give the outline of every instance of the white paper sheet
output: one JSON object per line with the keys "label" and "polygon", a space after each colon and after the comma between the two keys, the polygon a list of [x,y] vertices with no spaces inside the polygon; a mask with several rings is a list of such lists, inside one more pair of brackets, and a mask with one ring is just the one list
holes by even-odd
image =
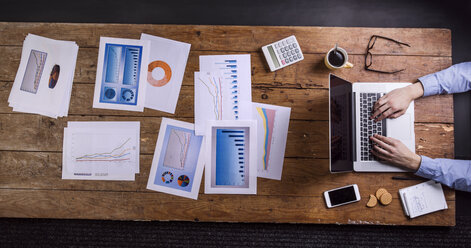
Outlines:
{"label": "white paper sheet", "polygon": [[63,158],[62,179],[93,180],[134,180],[135,175],[139,170],[139,122],[125,122],[121,123],[111,122],[69,122],[69,127],[64,129]]}
{"label": "white paper sheet", "polygon": [[413,218],[430,213],[448,208],[444,194],[441,184],[431,180],[426,182],[399,190],[399,192],[404,209],[407,216]]}
{"label": "white paper sheet", "polygon": [[150,45],[150,41],[101,37],[98,58],[97,70],[94,95],[93,108],[114,109],[118,110],[143,111],[145,102],[147,83],[146,81],[148,60]]}
{"label": "white paper sheet", "polygon": [[151,168],[147,185],[147,189],[158,191],[179,196],[193,199],[197,199],[201,182],[204,165],[204,154],[203,150],[204,144],[204,140],[202,136],[195,136],[193,124],[166,118],[162,119]]}
{"label": "white paper sheet", "polygon": [[281,180],[287,136],[289,124],[291,108],[265,104],[257,103],[252,103],[252,119],[257,120],[258,149],[258,177],[268,178],[270,179]]}
{"label": "white paper sheet", "polygon": [[147,75],[146,79],[148,84],[145,103],[145,107],[169,113],[174,114],[176,107],[186,66],[190,50],[191,44],[181,42],[163,38],[142,33],[141,36],[141,40],[146,40],[150,41],[149,65],[146,65],[147,71]]}
{"label": "white paper sheet", "polygon": [[[9,104],[15,111],[40,114],[54,118],[67,116],[68,111],[75,68],[78,51],[78,47],[75,42],[55,40],[35,35],[28,34],[23,44],[22,54],[19,68],[8,100]],[[58,75],[53,83],[51,77],[55,68],[59,68]]]}
{"label": "white paper sheet", "polygon": [[239,102],[251,102],[251,84],[250,55],[244,55],[220,55],[200,56],[200,72],[195,72],[195,129],[197,135],[204,135],[205,129],[205,121],[210,120],[233,120],[246,119],[250,118],[250,106],[243,108]]}
{"label": "white paper sheet", "polygon": [[[78,128],[88,128],[101,129],[99,130],[111,128],[116,129],[122,129],[131,131],[132,129],[133,135],[138,142],[140,142],[140,122],[136,121],[70,121],[67,128],[71,129]],[[137,164],[136,162],[134,169],[135,173],[140,173],[139,159]],[[136,151],[136,154],[140,154],[140,148],[139,144],[135,147]]]}
{"label": "white paper sheet", "polygon": [[205,193],[212,194],[257,194],[257,121],[241,121],[210,121],[206,124],[205,147],[205,159],[206,163],[205,184]]}

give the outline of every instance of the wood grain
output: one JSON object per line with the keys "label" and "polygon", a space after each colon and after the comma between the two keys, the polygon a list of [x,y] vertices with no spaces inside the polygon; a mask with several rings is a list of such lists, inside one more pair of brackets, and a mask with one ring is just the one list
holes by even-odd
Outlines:
{"label": "wood grain", "polygon": [[[451,63],[451,31],[444,29],[298,27],[202,26],[194,25],[79,24],[57,23],[0,23],[0,103],[0,157],[0,217],[65,218],[137,220],[162,220],[260,222],[317,223],[400,225],[455,225],[455,191],[445,187],[448,210],[410,220],[405,217],[397,193],[399,189],[422,181],[395,181],[390,176],[412,176],[407,173],[352,173],[330,174],[328,168],[328,76],[330,72],[322,64],[323,56],[336,42],[349,52],[349,60],[356,65],[352,69],[337,70],[335,74],[352,82],[416,82],[418,77],[450,67]],[[258,195],[207,195],[203,193],[204,182],[201,186],[197,201],[146,190],[146,186],[162,116],[193,122],[194,88],[193,72],[199,70],[199,55],[249,53],[251,57],[252,89],[253,101],[292,107],[282,181],[258,179]],[[191,43],[191,50],[175,115],[147,109],[143,112],[117,111],[92,108],[99,36],[138,38],[142,32]],[[56,119],[13,112],[6,102],[20,62],[22,42],[28,32],[52,38],[75,41],[80,45],[68,118]],[[133,182],[61,180],[63,130],[68,121],[141,121],[140,173]],[[415,115],[416,153],[434,158],[438,157],[453,158],[454,121],[452,96],[433,96],[415,101]],[[293,34],[296,36],[306,57],[302,62],[275,72],[269,71],[259,47]],[[338,208],[326,209],[322,191],[357,182],[363,199],[358,203]],[[372,34],[384,35],[411,44],[409,48],[378,40],[373,51],[375,69],[392,70],[406,68],[403,72],[395,74],[379,74],[365,71],[363,67],[365,48]],[[387,207],[381,206],[371,209],[365,207],[368,196],[380,187],[384,187],[393,194],[393,203]]]}
{"label": "wood grain", "polygon": [[388,207],[380,206],[370,209],[366,207],[366,197],[358,203],[347,205],[340,208],[326,209],[322,196],[315,196],[309,197],[275,196],[211,195],[201,195],[197,201],[159,193],[123,192],[80,191],[36,190],[0,190],[0,217],[41,218],[64,218],[130,220],[163,220],[208,221],[251,222],[255,219],[259,222],[319,223],[356,224],[397,225],[424,225],[429,226],[438,224],[451,226],[455,224],[454,215],[455,201],[447,200],[449,209],[410,220],[404,216],[400,203],[396,198]]}
{"label": "wood grain", "polygon": [[[146,188],[152,161],[152,155],[141,155],[140,160],[141,173],[137,174],[135,182],[121,182],[66,180],[61,180],[62,154],[58,152],[32,152],[0,151],[0,189],[33,189],[68,190],[106,191],[149,192]],[[398,198],[397,193],[399,189],[413,185],[424,180],[410,181],[405,180],[397,181],[389,180],[385,183],[378,173],[353,173],[335,174],[329,173],[328,159],[296,158],[285,158],[283,174],[281,181],[258,178],[257,195],[276,196],[318,196],[328,189],[334,188],[338,185],[345,185],[355,181],[360,186],[362,198],[366,198],[380,187],[384,187],[393,194],[393,198]],[[452,190],[446,189],[447,199],[454,200],[454,194]],[[407,173],[393,173],[388,176],[394,176],[411,177]],[[204,182],[200,189],[200,194],[204,193]],[[303,177],[307,180],[299,180]],[[311,182],[315,180],[315,185]]]}
{"label": "wood grain", "polygon": [[[432,73],[446,68],[451,65],[451,57],[421,56],[399,56],[375,55],[372,68],[382,70],[393,70],[407,68],[402,72],[394,74],[380,74],[364,70],[364,55],[350,55],[349,60],[355,65],[352,69],[338,70],[334,71],[335,74],[352,82],[369,82],[373,81],[378,82],[416,82],[418,77]],[[325,55],[321,54],[305,54],[304,60],[291,66],[285,68],[272,73],[269,69],[265,59],[261,51],[250,52],[251,58],[252,82],[252,86],[299,88],[328,88],[328,75],[331,71],[326,68],[323,61]],[[98,52],[98,48],[79,48],[78,56],[74,79],[74,83],[85,83],[94,84],[96,77],[96,68]],[[16,47],[0,46],[0,52],[5,59],[0,60],[0,81],[14,81],[21,57],[21,47]],[[199,71],[199,55],[209,55],[220,54],[220,52],[208,52],[191,50],[184,76],[183,85],[194,85],[193,74],[194,71]]]}
{"label": "wood grain", "polygon": [[[323,89],[289,89],[265,87],[252,88],[252,100],[255,102],[291,107],[291,120],[328,120],[328,91]],[[193,118],[194,114],[194,90],[193,86],[182,86],[175,114],[174,115],[146,108],[143,112],[136,112],[116,110],[98,109],[92,107],[94,90],[94,85],[86,84],[74,84],[72,92],[72,96],[69,111],[69,115],[97,115],[118,116],[141,117],[147,116],[160,117],[185,118]],[[453,123],[453,99],[452,95],[443,95],[423,98],[415,101],[415,122],[449,123]],[[0,102],[7,102],[12,83],[0,82]],[[6,103],[0,106],[0,113],[15,113]]]}
{"label": "wood grain", "polygon": [[451,56],[451,31],[447,29],[391,28],[353,28],[331,27],[277,27],[261,26],[257,27],[245,26],[218,26],[196,25],[149,25],[127,24],[82,24],[60,23],[0,23],[0,44],[20,46],[28,33],[40,35],[57,39],[75,41],[81,47],[98,47],[100,36],[139,39],[142,32],[193,44],[191,49],[202,51],[222,51],[227,52],[258,51],[260,47],[291,35],[295,35],[304,53],[325,53],[337,43],[351,54],[364,54],[371,35],[380,35],[392,38],[404,42],[409,43],[411,47],[401,47],[391,43],[378,41],[372,52],[380,54],[397,54],[447,56]]}
{"label": "wood grain", "polygon": [[[0,115],[0,137],[5,140],[21,140],[21,142],[0,142],[0,150],[21,151],[47,151],[58,152],[62,151],[63,139],[63,128],[67,126],[67,121],[140,121],[141,125],[141,132],[140,151],[144,154],[153,154],[160,124],[162,118],[144,117],[79,116],[60,119],[53,119],[46,117],[34,115],[25,115],[12,114],[8,115]],[[300,121],[292,120],[289,125],[288,136],[285,155],[287,157],[328,158],[328,121]],[[423,124],[419,123],[415,125],[416,141],[416,150],[418,154],[433,157],[438,157],[453,158],[453,152],[454,128],[452,124]],[[183,117],[183,121],[192,121]],[[438,135],[428,135],[435,132]]]}

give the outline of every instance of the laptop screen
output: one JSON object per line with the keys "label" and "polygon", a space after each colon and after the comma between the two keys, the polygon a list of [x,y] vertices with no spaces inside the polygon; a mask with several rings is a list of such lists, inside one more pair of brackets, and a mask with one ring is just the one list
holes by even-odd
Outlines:
{"label": "laptop screen", "polygon": [[353,171],[353,148],[352,139],[353,135],[352,110],[352,85],[351,83],[332,74],[330,74],[330,79],[329,83],[330,89],[330,107],[329,105],[330,113],[330,168],[331,172]]}

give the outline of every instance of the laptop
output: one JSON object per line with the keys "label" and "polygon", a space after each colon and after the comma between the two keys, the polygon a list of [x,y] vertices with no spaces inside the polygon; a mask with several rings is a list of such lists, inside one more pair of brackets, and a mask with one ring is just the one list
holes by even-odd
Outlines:
{"label": "laptop", "polygon": [[363,172],[398,172],[407,171],[379,160],[371,154],[372,143],[368,138],[376,133],[381,135],[398,139],[404,143],[411,151],[415,152],[414,113],[414,106],[413,101],[409,106],[406,112],[401,116],[395,119],[385,119],[379,122],[375,122],[370,119],[374,103],[383,95],[395,89],[410,85],[410,83],[351,83],[330,73],[329,84],[329,167],[331,172],[346,172],[350,171]]}

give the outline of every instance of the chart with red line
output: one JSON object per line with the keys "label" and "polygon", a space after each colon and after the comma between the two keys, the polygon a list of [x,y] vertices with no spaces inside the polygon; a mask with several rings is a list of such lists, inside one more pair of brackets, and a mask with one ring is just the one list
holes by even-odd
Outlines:
{"label": "chart with red line", "polygon": [[126,145],[130,140],[132,138],[128,138],[124,143],[108,152],[85,154],[81,156],[75,158],[76,163],[77,162],[92,162],[90,161],[97,162],[113,162],[126,161],[130,160],[132,148],[128,147],[126,147]]}
{"label": "chart with red line", "polygon": [[70,152],[70,162],[74,175],[108,177],[112,175],[125,175],[133,172],[138,162],[137,141],[135,135],[122,130],[119,132],[107,130],[94,130],[97,132],[77,132],[71,133]]}

